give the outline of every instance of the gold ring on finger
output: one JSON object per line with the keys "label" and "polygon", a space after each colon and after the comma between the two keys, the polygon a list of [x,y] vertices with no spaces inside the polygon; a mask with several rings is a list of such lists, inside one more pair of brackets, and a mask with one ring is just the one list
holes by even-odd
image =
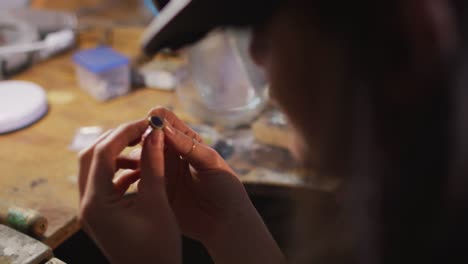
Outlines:
{"label": "gold ring on finger", "polygon": [[180,158],[184,160],[191,155],[196,147],[196,146],[198,143],[198,141],[194,138],[192,138],[192,145],[189,151],[183,155],[180,155]]}

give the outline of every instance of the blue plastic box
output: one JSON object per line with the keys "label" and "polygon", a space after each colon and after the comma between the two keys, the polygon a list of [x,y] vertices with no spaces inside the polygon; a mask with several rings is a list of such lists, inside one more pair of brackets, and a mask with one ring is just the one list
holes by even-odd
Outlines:
{"label": "blue plastic box", "polygon": [[108,47],[103,46],[95,48],[79,51],[73,55],[73,60],[75,64],[77,79],[81,88],[86,91],[97,99],[103,101],[126,94],[130,91],[130,72],[129,59],[123,55]]}

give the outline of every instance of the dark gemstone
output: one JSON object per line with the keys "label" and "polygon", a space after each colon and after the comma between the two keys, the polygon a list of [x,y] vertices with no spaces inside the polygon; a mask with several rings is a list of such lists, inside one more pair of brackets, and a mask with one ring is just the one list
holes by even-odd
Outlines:
{"label": "dark gemstone", "polygon": [[161,118],[158,116],[151,116],[151,120],[150,118],[152,125],[156,128],[162,128],[164,123],[162,118]]}

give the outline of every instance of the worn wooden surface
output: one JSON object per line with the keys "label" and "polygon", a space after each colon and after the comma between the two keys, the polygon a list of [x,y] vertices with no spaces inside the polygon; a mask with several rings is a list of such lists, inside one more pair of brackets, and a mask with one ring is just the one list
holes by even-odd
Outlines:
{"label": "worn wooden surface", "polygon": [[6,226],[0,224],[0,264],[38,264],[43,263],[48,260],[52,258],[52,252],[51,248],[37,240],[33,239]]}
{"label": "worn wooden surface", "polygon": [[[42,241],[53,249],[79,229],[76,215],[78,204],[78,196],[76,180],[77,170],[76,153],[72,152],[68,148],[77,129],[84,126],[100,126],[111,129],[119,124],[145,116],[149,109],[157,105],[168,106],[176,109],[176,113],[187,120],[191,120],[190,115],[181,111],[174,93],[145,89],[138,90],[126,96],[101,104],[77,87],[70,52],[34,66],[13,79],[32,81],[42,86],[47,91],[49,102],[49,112],[41,121],[25,129],[6,135],[0,135],[0,200],[12,202],[21,207],[36,209],[49,220],[49,227]],[[249,155],[235,155],[230,161],[246,183],[265,183],[283,186],[300,186],[302,183],[290,161],[290,155],[284,150],[256,147]],[[113,28],[112,46],[117,50],[129,56],[134,56],[138,49],[138,41],[142,28]],[[93,46],[95,38],[84,35],[80,37],[80,47]],[[262,168],[259,164],[266,164]]]}

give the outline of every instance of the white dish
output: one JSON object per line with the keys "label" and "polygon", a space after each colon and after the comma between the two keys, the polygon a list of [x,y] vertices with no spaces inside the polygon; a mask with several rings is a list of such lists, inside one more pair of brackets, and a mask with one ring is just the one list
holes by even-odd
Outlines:
{"label": "white dish", "polygon": [[15,131],[30,125],[38,121],[47,113],[48,107],[46,94],[43,88],[36,84],[31,82],[21,81],[0,81],[0,134]]}

